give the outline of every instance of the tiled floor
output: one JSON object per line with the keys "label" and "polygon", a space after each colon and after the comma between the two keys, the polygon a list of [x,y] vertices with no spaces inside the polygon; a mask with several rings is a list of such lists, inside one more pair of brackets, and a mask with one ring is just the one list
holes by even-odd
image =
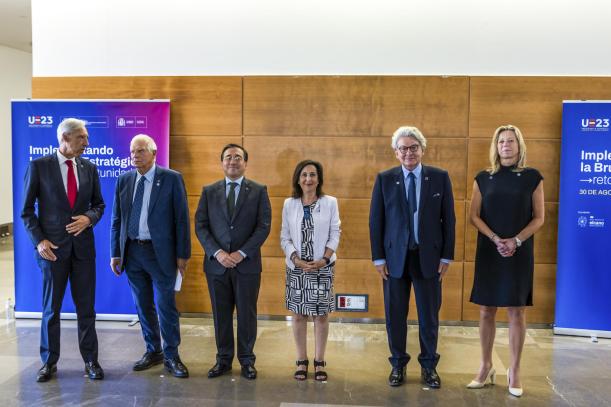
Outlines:
{"label": "tiled floor", "polygon": [[[382,324],[335,323],[331,325],[327,357],[329,378],[328,383],[315,383],[311,376],[306,382],[297,382],[292,377],[294,367],[294,349],[289,321],[260,321],[256,349],[259,378],[252,382],[239,376],[239,365],[235,361],[233,374],[213,379],[206,378],[206,371],[214,364],[215,350],[212,320],[206,319],[181,319],[182,343],[179,353],[191,372],[190,379],[177,379],[165,374],[160,365],[144,372],[132,372],[131,366],[144,352],[139,326],[131,327],[119,322],[99,322],[100,361],[106,372],[106,380],[94,382],[83,377],[83,365],[77,349],[76,322],[62,321],[62,352],[57,377],[48,383],[35,383],[35,375],[40,363],[38,355],[39,321],[33,320],[7,321],[3,316],[0,322],[0,406],[67,406],[189,406],[290,406],[337,405],[382,406],[388,405],[449,406],[486,406],[509,405],[548,406],[611,406],[611,340],[600,339],[596,344],[585,338],[553,336],[550,330],[532,329],[528,331],[523,358],[523,383],[526,394],[519,400],[507,394],[505,371],[508,359],[507,330],[499,328],[495,347],[494,364],[499,375],[497,384],[481,390],[467,390],[464,385],[471,380],[480,362],[477,327],[441,327],[439,352],[442,356],[438,369],[443,381],[442,390],[430,390],[419,384],[419,366],[414,363],[418,344],[417,327],[410,328],[408,341],[413,360],[408,367],[408,383],[398,388],[390,388],[387,384],[388,372],[386,334]],[[12,255],[0,249],[1,287],[0,298],[5,299],[8,292],[5,285],[7,267],[12,270]]]}

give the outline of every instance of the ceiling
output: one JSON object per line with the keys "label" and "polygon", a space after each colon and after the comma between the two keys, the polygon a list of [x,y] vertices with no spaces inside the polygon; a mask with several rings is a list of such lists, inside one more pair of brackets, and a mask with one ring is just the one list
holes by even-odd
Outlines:
{"label": "ceiling", "polygon": [[30,53],[32,53],[32,30],[31,7],[31,0],[0,0],[0,45],[16,49]]}

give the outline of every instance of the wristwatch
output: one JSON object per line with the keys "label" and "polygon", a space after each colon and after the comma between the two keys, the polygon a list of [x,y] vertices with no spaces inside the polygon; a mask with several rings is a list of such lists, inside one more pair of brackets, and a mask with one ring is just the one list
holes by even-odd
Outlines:
{"label": "wristwatch", "polygon": [[520,247],[522,244],[522,242],[517,236],[514,238],[516,243],[516,247]]}

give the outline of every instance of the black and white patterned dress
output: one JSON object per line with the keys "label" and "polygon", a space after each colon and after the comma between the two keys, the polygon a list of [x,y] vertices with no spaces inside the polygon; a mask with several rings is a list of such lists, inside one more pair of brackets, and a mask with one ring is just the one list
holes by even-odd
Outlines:
{"label": "black and white patterned dress", "polygon": [[[335,310],[335,304],[333,283],[334,263],[333,263],[316,271],[306,272],[296,266],[294,270],[287,266],[286,269],[286,288],[285,292],[287,309],[297,314],[318,316],[327,314]],[[312,204],[304,207],[304,215],[301,227],[302,240],[300,258],[306,261],[313,261],[313,247],[314,223],[312,213],[316,205],[316,201]]]}

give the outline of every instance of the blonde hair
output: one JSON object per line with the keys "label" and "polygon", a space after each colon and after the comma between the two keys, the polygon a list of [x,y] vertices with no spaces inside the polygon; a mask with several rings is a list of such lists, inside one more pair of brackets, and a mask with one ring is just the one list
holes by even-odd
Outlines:
{"label": "blonde hair", "polygon": [[494,132],[490,146],[489,154],[490,166],[488,170],[490,174],[494,174],[499,171],[501,167],[500,158],[498,151],[498,142],[500,135],[503,131],[512,131],[514,134],[518,143],[519,149],[518,161],[516,163],[514,171],[522,171],[526,166],[526,146],[523,135],[519,128],[510,124],[509,124],[498,127]]}

